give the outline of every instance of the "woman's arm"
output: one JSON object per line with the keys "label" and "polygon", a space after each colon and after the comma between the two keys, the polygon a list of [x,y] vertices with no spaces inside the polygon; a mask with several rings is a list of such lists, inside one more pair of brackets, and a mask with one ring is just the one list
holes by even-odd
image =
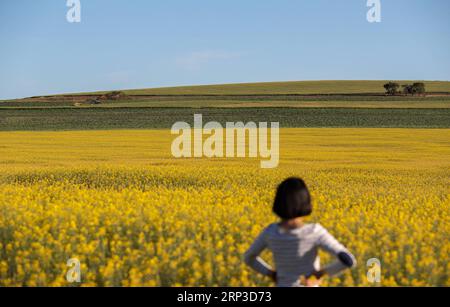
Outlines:
{"label": "woman's arm", "polygon": [[319,229],[318,246],[324,250],[337,258],[337,261],[332,263],[319,272],[314,273],[315,276],[320,278],[326,275],[334,276],[342,272],[343,270],[355,267],[356,265],[356,260],[354,256],[341,244],[324,228],[318,224]]}
{"label": "woman's arm", "polygon": [[258,256],[267,248],[266,235],[266,231],[264,231],[254,242],[249,249],[245,254],[244,259],[246,264],[254,270],[266,276],[270,277],[275,280],[276,278],[276,274],[273,270],[271,266],[269,265],[263,260]]}

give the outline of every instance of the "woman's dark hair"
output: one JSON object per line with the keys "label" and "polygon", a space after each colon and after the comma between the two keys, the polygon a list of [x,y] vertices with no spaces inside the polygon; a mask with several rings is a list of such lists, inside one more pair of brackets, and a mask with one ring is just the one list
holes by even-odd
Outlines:
{"label": "woman's dark hair", "polygon": [[311,198],[309,191],[304,181],[299,178],[288,178],[278,186],[273,206],[273,212],[282,219],[292,219],[311,215],[312,211]]}

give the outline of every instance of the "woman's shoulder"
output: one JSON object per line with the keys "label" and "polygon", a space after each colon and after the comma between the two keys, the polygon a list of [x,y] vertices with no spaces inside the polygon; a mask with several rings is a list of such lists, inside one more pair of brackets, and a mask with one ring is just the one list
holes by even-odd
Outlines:
{"label": "woman's shoulder", "polygon": [[310,232],[308,233],[321,234],[327,232],[327,231],[321,224],[317,223],[310,223],[305,225],[305,231]]}
{"label": "woman's shoulder", "polygon": [[268,233],[272,233],[277,232],[279,228],[279,224],[277,223],[273,223],[269,225],[265,228],[264,232]]}
{"label": "woman's shoulder", "polygon": [[[319,235],[319,236],[324,234],[328,232],[327,231],[321,224],[317,223],[309,223],[302,226],[304,227],[299,228],[293,232],[304,235]],[[262,234],[267,235],[279,235],[280,233],[280,228],[279,223],[275,223],[268,225],[262,232]]]}
{"label": "woman's shoulder", "polygon": [[[306,234],[322,234],[327,232],[327,231],[321,224],[317,223],[309,223],[307,224],[306,224],[302,227],[292,231],[291,232]],[[275,223],[268,225],[263,231],[264,234],[279,234],[280,232],[280,224],[278,223]]]}
{"label": "woman's shoulder", "polygon": [[262,231],[262,235],[266,237],[268,237],[279,236],[279,235],[284,233],[280,227],[279,223],[274,223],[269,225]]}

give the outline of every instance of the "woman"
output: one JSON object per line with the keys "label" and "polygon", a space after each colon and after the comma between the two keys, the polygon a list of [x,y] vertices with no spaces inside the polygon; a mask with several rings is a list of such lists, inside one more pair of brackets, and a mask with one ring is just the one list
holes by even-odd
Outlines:
{"label": "woman", "polygon": [[[311,215],[312,209],[310,193],[304,181],[298,178],[288,178],[278,187],[272,211],[282,220],[278,223],[272,224],[264,230],[245,254],[245,263],[256,271],[273,279],[279,287],[318,286],[322,278],[335,275],[348,268],[353,268],[356,264],[354,256],[319,224],[308,224],[303,221],[304,217]],[[318,254],[318,249],[322,249],[336,257],[337,261],[321,269]],[[273,253],[276,272],[258,256],[264,249],[268,249]]]}

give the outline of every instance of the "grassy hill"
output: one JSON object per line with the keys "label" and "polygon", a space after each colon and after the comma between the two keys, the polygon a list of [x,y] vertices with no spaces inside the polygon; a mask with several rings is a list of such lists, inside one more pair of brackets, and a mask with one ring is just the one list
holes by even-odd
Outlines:
{"label": "grassy hill", "polygon": [[[289,82],[276,82],[254,83],[229,84],[221,85],[188,86],[178,87],[156,88],[129,90],[123,91],[130,95],[261,95],[267,95],[300,94],[304,95],[331,94],[364,94],[371,93],[380,94],[384,93],[383,85],[388,81],[293,81]],[[424,81],[428,92],[450,92],[450,82],[444,81]],[[417,81],[395,81],[401,84],[406,84],[415,82]]]}
{"label": "grassy hill", "polygon": [[[102,99],[100,104],[86,103],[109,92],[101,92],[79,93],[49,96],[35,97],[23,99],[0,101],[0,108],[71,108],[75,107],[92,108],[131,108],[135,107],[144,108],[148,107],[159,108],[169,107],[176,108],[184,107],[193,108],[244,108],[267,107],[302,108],[450,108],[450,82],[438,81],[425,81],[428,95],[424,97],[398,96],[393,97],[385,96],[383,85],[388,81],[300,81],[296,82],[274,82],[176,87],[127,90],[121,92],[126,94],[115,100]],[[410,84],[417,81],[396,81],[400,84]]]}

